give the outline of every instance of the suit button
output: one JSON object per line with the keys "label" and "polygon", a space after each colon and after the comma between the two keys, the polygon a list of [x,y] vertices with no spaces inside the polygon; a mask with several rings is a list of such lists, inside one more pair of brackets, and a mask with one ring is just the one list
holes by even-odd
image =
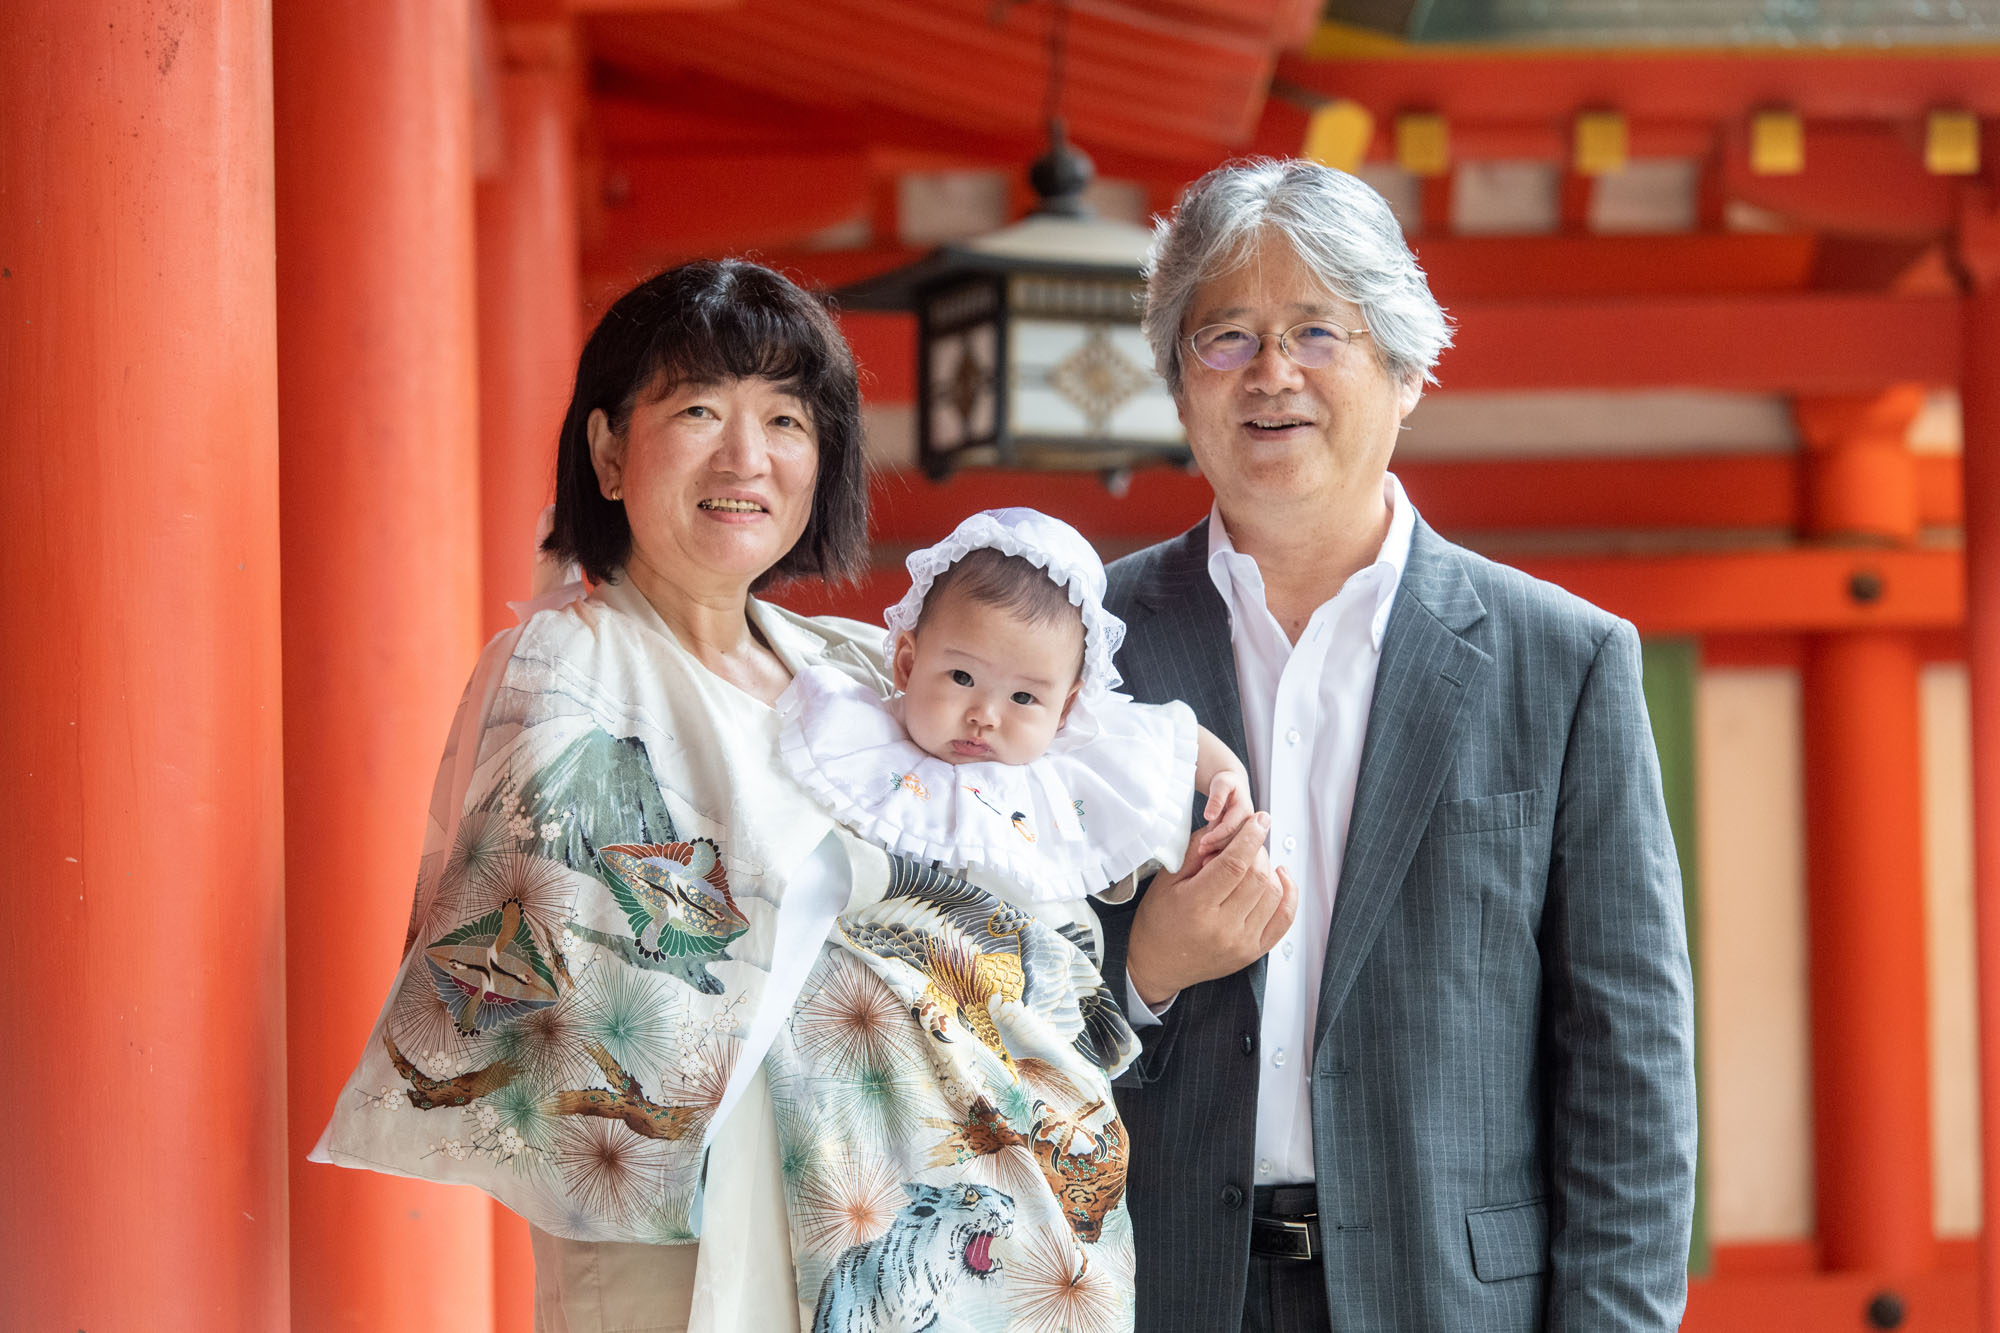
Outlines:
{"label": "suit button", "polygon": [[1235,1184],[1229,1184],[1221,1191],[1220,1200],[1225,1209],[1234,1210],[1239,1209],[1243,1204],[1245,1196],[1241,1187]]}
{"label": "suit button", "polygon": [[1246,1056],[1254,1055],[1255,1049],[1255,1040],[1250,1033],[1246,1032],[1241,1035],[1241,1049]]}

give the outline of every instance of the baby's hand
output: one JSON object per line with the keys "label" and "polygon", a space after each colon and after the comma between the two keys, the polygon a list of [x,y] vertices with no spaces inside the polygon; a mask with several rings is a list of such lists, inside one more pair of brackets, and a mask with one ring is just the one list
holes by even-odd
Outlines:
{"label": "baby's hand", "polygon": [[1225,846],[1252,813],[1247,773],[1241,767],[1228,767],[1218,772],[1211,781],[1204,813],[1206,824],[1197,848],[1197,868],[1205,864]]}

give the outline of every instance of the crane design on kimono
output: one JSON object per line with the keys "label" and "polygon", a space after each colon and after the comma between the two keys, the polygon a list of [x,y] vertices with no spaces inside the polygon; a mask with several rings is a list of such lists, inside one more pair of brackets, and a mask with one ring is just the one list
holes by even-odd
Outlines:
{"label": "crane design on kimono", "polygon": [[424,951],[435,988],[452,1013],[458,1031],[469,1035],[532,1009],[552,1004],[558,998],[555,980],[524,924],[520,901],[509,898],[498,910],[443,937]]}
{"label": "crane design on kimono", "polygon": [[612,844],[599,849],[598,860],[607,872],[606,885],[630,923],[639,956],[653,964],[669,964],[697,988],[707,990],[703,980],[712,980],[704,964],[722,955],[729,943],[744,933],[749,923],[730,893],[716,843],[708,837],[670,843]]}

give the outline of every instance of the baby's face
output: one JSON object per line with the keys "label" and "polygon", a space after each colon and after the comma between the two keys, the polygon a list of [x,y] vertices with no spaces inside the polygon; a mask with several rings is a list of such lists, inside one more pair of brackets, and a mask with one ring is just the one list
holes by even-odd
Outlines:
{"label": "baby's face", "polygon": [[1061,726],[1079,690],[1083,635],[1082,623],[1035,624],[1004,610],[946,592],[942,603],[930,606],[920,631],[900,635],[892,664],[895,684],[904,691],[904,723],[910,737],[923,751],[953,764],[984,762],[1024,764],[1042,756]]}

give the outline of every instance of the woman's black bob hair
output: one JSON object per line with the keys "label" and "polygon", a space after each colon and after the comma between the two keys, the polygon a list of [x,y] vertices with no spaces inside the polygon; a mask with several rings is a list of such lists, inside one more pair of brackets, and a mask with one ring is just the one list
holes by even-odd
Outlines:
{"label": "woman's black bob hair", "polygon": [[605,410],[613,434],[624,435],[636,406],[663,397],[679,386],[748,378],[767,378],[800,398],[818,440],[818,466],[810,517],[796,544],[752,584],[752,592],[795,576],[849,579],[865,565],[867,552],[867,485],[856,366],[849,345],[820,301],[772,270],[743,260],[691,261],[647,279],[620,298],[598,323],[581,353],[572,398],[558,439],[555,518],[544,551],[577,561],[593,582],[613,580],[630,555],[632,535],[623,503],[604,499],[591,459],[587,426],[592,411]]}

